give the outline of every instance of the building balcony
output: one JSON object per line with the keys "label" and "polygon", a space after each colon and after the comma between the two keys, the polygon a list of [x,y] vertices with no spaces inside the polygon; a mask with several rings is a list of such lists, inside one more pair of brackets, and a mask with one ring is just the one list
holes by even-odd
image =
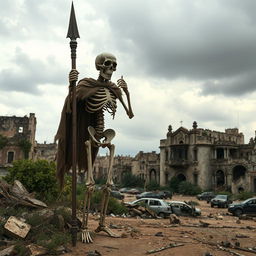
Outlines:
{"label": "building balcony", "polygon": [[182,159],[174,159],[176,160],[172,160],[168,161],[169,166],[174,167],[186,167],[192,164],[191,161]]}

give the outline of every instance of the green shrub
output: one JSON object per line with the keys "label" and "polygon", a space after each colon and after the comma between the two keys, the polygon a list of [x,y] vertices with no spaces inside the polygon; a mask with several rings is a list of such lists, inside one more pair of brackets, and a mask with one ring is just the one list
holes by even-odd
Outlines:
{"label": "green shrub", "polygon": [[[116,215],[120,215],[124,213],[127,213],[127,208],[116,199],[117,198],[110,197],[108,206],[107,213],[112,213]],[[91,209],[93,210],[100,211],[102,202],[103,192],[101,191],[96,191],[94,192],[93,192],[91,200]],[[78,205],[81,207],[79,208],[83,208],[84,195],[79,198],[78,200]]]}
{"label": "green shrub", "polygon": [[179,191],[179,185],[181,181],[176,177],[174,177],[176,176],[172,177],[169,183],[170,190],[173,192],[178,193]]}
{"label": "green shrub", "polygon": [[249,198],[253,197],[256,195],[252,192],[245,191],[238,194],[235,194],[233,197],[234,200],[245,200]]}
{"label": "green shrub", "polygon": [[124,174],[122,178],[122,186],[125,187],[144,187],[144,183],[145,183],[143,179],[129,172],[128,172]]}
{"label": "green shrub", "polygon": [[182,181],[182,183],[181,181],[178,187],[178,191],[180,194],[187,195],[195,195],[201,193],[202,190],[201,189],[199,186],[192,184],[191,183],[186,181]]}
{"label": "green shrub", "polygon": [[26,188],[30,192],[35,192],[37,197],[42,200],[48,200],[46,201],[56,200],[58,193],[58,186],[56,176],[56,168],[54,162],[49,162],[45,160],[39,160],[35,161],[29,160],[19,160],[13,162],[13,167],[8,168],[9,174],[4,178],[7,182],[11,183],[15,180],[19,180]]}
{"label": "green shrub", "polygon": [[150,191],[157,190],[161,189],[160,188],[160,185],[155,181],[151,181],[150,183],[146,185],[146,189]]}

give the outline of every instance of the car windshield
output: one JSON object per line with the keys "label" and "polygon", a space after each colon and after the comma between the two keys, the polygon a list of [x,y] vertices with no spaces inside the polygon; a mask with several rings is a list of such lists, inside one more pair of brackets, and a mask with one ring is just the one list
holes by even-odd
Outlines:
{"label": "car windshield", "polygon": [[246,200],[241,203],[244,204],[245,204],[252,200],[252,198],[248,198],[250,199],[246,199]]}
{"label": "car windshield", "polygon": [[227,195],[218,195],[214,198],[219,199],[226,199],[227,197]]}

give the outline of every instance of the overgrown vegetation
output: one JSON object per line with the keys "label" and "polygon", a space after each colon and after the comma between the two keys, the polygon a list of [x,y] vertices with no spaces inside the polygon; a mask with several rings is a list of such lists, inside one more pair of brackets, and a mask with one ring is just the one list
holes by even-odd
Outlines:
{"label": "overgrown vegetation", "polygon": [[55,173],[56,168],[54,162],[49,162],[45,160],[39,160],[35,161],[29,160],[19,160],[13,162],[13,166],[8,169],[8,175],[4,179],[9,183],[13,183],[16,179],[20,181],[26,188],[30,192],[35,192],[37,198],[43,200],[47,201],[51,201],[56,200],[58,193],[58,186]]}
{"label": "overgrown vegetation", "polygon": [[202,192],[202,189],[198,186],[187,181],[181,181],[176,177],[172,177],[169,183],[170,189],[172,192],[181,194],[186,195],[194,195],[198,194]]}
{"label": "overgrown vegetation", "polygon": [[183,181],[179,183],[178,190],[179,193],[185,195],[196,195],[202,192],[201,188],[199,186],[192,184],[191,183],[186,181]]}
{"label": "overgrown vegetation", "polygon": [[142,187],[140,188],[144,187],[144,183],[145,183],[143,179],[129,172],[128,172],[124,174],[122,178],[122,186],[125,187]]}
{"label": "overgrown vegetation", "polygon": [[8,142],[8,138],[2,135],[0,135],[0,150],[4,148],[7,144]]}
{"label": "overgrown vegetation", "polygon": [[26,139],[20,139],[19,143],[18,141],[18,146],[22,149],[24,156],[25,159],[28,159],[29,158],[29,154],[32,144]]}
{"label": "overgrown vegetation", "polygon": [[152,181],[148,184],[146,185],[146,189],[150,191],[156,190],[160,190],[160,185],[154,180]]}
{"label": "overgrown vegetation", "polygon": [[249,198],[253,197],[256,195],[252,192],[251,192],[246,191],[242,192],[238,194],[233,195],[233,200],[245,200]]}

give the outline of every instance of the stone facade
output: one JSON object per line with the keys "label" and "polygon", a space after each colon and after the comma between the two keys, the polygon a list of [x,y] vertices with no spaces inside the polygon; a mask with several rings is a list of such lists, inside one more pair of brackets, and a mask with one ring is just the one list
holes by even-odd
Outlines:
{"label": "stone facade", "polygon": [[57,144],[55,143],[48,143],[44,142],[43,144],[37,143],[36,148],[36,159],[41,159],[49,161],[54,161],[56,160]]}
{"label": "stone facade", "polygon": [[160,184],[160,154],[158,154],[154,151],[145,153],[141,151],[133,158],[132,165],[132,174],[138,176],[144,180],[146,184],[151,183],[149,182],[155,181]]}
{"label": "stone facade", "polygon": [[[121,183],[122,177],[125,173],[130,172],[132,172],[132,162],[133,158],[129,156],[119,156],[119,155],[114,157],[113,172],[113,177],[114,183]],[[107,178],[107,172],[109,164],[109,156],[98,156],[95,161],[94,166],[94,178],[96,179]]]}
{"label": "stone facade", "polygon": [[171,178],[175,176],[180,180],[186,180],[194,184],[199,185],[202,189],[225,190],[229,190],[235,193],[243,190],[256,192],[256,163],[255,140],[251,139],[249,144],[244,144],[244,136],[237,128],[227,129],[223,132],[213,131],[206,129],[198,128],[195,121],[191,130],[181,127],[174,132],[170,125],[166,137],[160,141],[160,185],[167,185]]}
{"label": "stone facade", "polygon": [[[18,160],[26,158],[33,159],[35,155],[35,151],[36,143],[35,139],[36,125],[36,118],[34,113],[30,113],[29,117],[25,116],[24,117],[8,116],[0,116],[0,131],[1,139],[7,142],[1,146],[0,151],[0,168],[4,169],[10,165],[11,165],[14,160]],[[28,142],[32,145],[26,157],[25,155],[24,149],[21,145],[22,142]]]}

